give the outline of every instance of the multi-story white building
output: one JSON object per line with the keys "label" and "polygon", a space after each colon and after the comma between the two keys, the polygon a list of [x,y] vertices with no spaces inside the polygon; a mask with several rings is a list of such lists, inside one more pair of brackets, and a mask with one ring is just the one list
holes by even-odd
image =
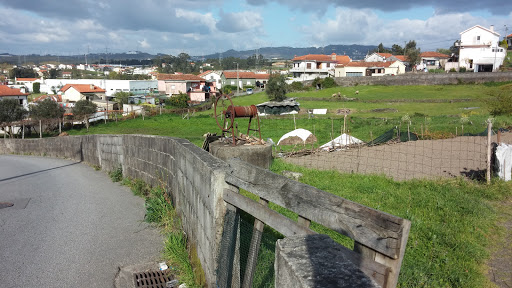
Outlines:
{"label": "multi-story white building", "polygon": [[136,95],[144,95],[156,92],[158,91],[158,81],[154,80],[117,80],[95,79],[45,79],[41,86],[41,92],[44,93],[52,94],[59,90],[67,84],[93,84],[105,90],[106,96],[111,97],[118,92],[127,92]]}
{"label": "multi-story white building", "polygon": [[490,72],[497,71],[501,65],[502,65],[506,55],[506,50],[499,46],[500,34],[494,31],[494,26],[492,26],[488,29],[478,25],[476,25],[460,33],[461,37],[460,43],[459,64],[460,68],[464,67],[469,70],[474,70],[474,72]]}
{"label": "multi-story white building", "polygon": [[287,82],[295,81],[299,81],[314,80],[315,78],[319,78],[334,77],[334,72],[336,65],[342,65],[347,64],[352,61],[349,56],[342,55],[340,56],[333,53],[330,55],[318,55],[312,54],[301,56],[297,56],[292,59],[293,63],[293,68],[288,72],[293,73],[293,78]]}

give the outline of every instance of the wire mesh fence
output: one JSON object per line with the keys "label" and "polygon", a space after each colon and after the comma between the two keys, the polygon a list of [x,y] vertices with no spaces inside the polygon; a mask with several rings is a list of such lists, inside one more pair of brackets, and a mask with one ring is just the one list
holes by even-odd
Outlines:
{"label": "wire mesh fence", "polygon": [[[429,179],[443,177],[456,177],[461,176],[473,179],[484,179],[487,165],[488,137],[479,135],[487,135],[487,130],[474,136],[470,135],[436,140],[423,140],[415,134],[411,137],[404,133],[393,138],[386,134],[376,138],[377,141],[343,146],[327,151],[320,149],[284,154],[284,161],[309,168],[321,170],[335,170],[345,173],[374,174],[382,174],[397,180],[422,179]],[[501,138],[506,142],[512,143],[512,133],[506,131]],[[490,142],[497,142],[497,137],[494,132]]]}
{"label": "wire mesh fence", "polygon": [[[255,217],[241,210],[238,215],[233,212],[226,214],[224,227],[233,227],[236,229],[228,229],[224,232],[221,245],[221,252],[219,256],[217,273],[219,276],[217,286],[220,287],[261,287],[261,288],[274,287],[275,276],[274,265],[276,240],[285,238],[283,235],[266,225],[261,233],[254,228]],[[248,263],[253,261],[256,263],[254,271],[247,271]],[[259,237],[261,241],[254,241],[253,237]]]}

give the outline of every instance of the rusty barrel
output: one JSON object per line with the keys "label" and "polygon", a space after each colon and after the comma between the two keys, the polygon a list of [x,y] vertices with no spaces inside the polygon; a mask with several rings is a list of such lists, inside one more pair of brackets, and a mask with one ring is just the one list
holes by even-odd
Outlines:
{"label": "rusty barrel", "polygon": [[231,106],[231,105],[227,108],[226,113],[226,115],[233,113],[235,119],[236,118],[251,117],[255,117],[258,115],[258,111],[256,106],[255,105],[247,106]]}

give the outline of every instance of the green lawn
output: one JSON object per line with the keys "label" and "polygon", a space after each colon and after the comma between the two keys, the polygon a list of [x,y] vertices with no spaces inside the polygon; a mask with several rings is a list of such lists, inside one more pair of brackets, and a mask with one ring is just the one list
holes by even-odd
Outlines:
{"label": "green lawn", "polygon": [[[399,287],[480,287],[490,285],[484,274],[485,262],[489,256],[488,248],[499,234],[496,225],[499,212],[493,204],[510,196],[511,184],[496,181],[489,185],[458,179],[431,181],[412,181],[396,182],[386,177],[337,173],[332,171],[316,171],[298,167],[276,160],[271,169],[278,174],[283,170],[299,171],[304,174],[302,182],[362,204],[411,220],[412,225],[399,283]],[[428,131],[432,137],[444,137],[460,132],[464,124],[464,133],[479,133],[486,129],[486,120],[490,117],[482,101],[491,91],[502,84],[492,83],[485,85],[409,86],[379,86],[339,87],[318,91],[290,93],[289,97],[297,97],[302,109],[329,108],[329,114],[309,118],[307,114],[261,117],[262,138],[271,138],[276,142],[281,136],[297,127],[307,129],[315,133],[319,144],[323,144],[340,133],[344,122],[344,116],[331,113],[337,109],[346,108],[355,109],[355,113],[347,117],[345,124],[355,137],[367,141],[396,126],[400,126],[405,130],[408,123],[412,132]],[[219,131],[211,110],[195,114],[186,120],[180,115],[167,114],[131,120],[94,124],[89,131],[81,130],[70,130],[69,134],[150,134],[186,138],[200,147],[203,140],[202,134]],[[248,96],[236,97],[233,101],[235,105],[251,105],[267,101],[264,92]],[[352,242],[312,222],[312,228],[319,232],[328,234],[337,241],[350,247]],[[512,126],[512,116],[493,117],[495,128]],[[330,101],[331,95],[339,91],[349,97],[360,98],[357,102]],[[390,108],[399,110],[393,113],[375,113],[370,110],[378,108]],[[282,208],[271,204],[272,208],[292,218],[297,216]],[[247,126],[247,119],[237,119],[241,131]],[[471,99],[467,102],[449,101],[458,99]],[[480,107],[472,110],[462,109],[468,107]],[[431,103],[427,101],[444,101],[444,103]]]}

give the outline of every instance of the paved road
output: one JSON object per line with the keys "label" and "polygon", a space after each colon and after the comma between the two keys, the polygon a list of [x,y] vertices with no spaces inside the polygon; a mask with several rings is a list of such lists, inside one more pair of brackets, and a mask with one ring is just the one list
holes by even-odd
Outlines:
{"label": "paved road", "polygon": [[114,278],[119,266],[143,263],[158,260],[163,244],[163,239],[159,232],[143,222],[144,213],[143,200],[133,195],[129,189],[111,181],[104,172],[95,170],[85,164],[64,160],[40,157],[0,155],[0,202],[13,202],[15,206],[0,209],[0,287],[6,288],[15,287],[112,287]]}

